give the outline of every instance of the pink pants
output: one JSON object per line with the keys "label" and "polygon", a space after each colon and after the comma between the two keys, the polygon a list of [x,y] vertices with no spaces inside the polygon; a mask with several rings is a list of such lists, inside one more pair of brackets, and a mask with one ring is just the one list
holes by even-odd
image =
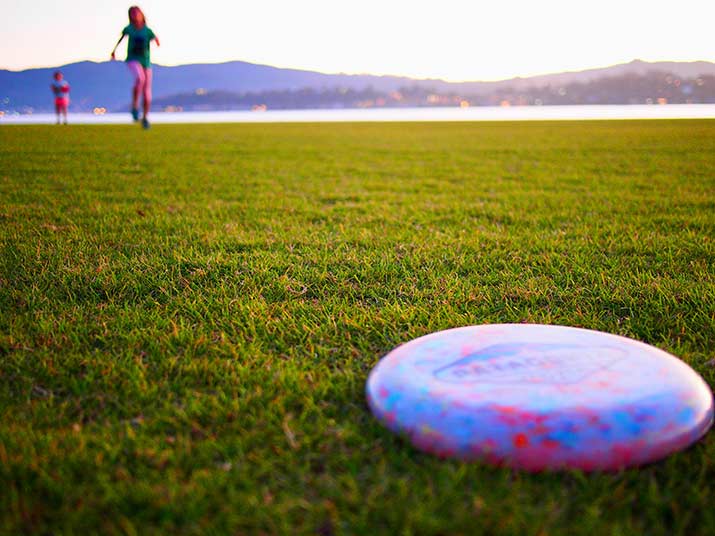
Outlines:
{"label": "pink pants", "polygon": [[144,97],[145,102],[150,102],[152,97],[152,68],[145,68],[137,61],[128,61],[126,64],[131,73],[134,78],[134,84],[133,88]]}

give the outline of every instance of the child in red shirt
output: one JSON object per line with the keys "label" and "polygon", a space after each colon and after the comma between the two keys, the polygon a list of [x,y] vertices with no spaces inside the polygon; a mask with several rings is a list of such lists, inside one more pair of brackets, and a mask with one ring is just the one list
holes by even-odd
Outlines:
{"label": "child in red shirt", "polygon": [[69,102],[69,95],[70,87],[68,82],[64,80],[63,75],[59,70],[54,73],[54,81],[50,86],[55,98],[55,107],[57,119],[57,124],[60,124],[60,116],[62,115],[64,120],[64,124],[67,124],[67,113]]}

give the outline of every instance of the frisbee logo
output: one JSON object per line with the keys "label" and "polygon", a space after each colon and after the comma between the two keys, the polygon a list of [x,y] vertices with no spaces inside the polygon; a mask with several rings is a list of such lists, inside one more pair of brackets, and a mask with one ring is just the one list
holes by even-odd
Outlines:
{"label": "frisbee logo", "polygon": [[527,383],[550,384],[572,384],[582,381],[593,373],[606,369],[627,355],[625,351],[619,348],[607,346],[586,346],[563,344],[525,343],[509,343],[492,345],[478,350],[434,371],[433,376],[442,382],[455,383]]}

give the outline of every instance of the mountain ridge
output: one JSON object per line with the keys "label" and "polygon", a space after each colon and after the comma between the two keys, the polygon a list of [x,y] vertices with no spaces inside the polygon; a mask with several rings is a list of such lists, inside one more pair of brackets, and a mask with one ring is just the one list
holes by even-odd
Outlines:
{"label": "mountain ridge", "polygon": [[[318,90],[342,89],[360,91],[370,88],[378,92],[395,92],[407,86],[442,93],[483,95],[505,88],[515,91],[522,91],[530,88],[588,82],[601,78],[633,74],[640,75],[659,70],[680,77],[715,76],[715,63],[705,61],[679,62],[668,61],[652,62],[637,60],[611,66],[494,81],[474,81],[452,82],[439,79],[423,79],[389,75],[325,73],[300,69],[282,68],[236,60],[219,63],[198,63],[174,66],[154,65],[154,96],[158,99],[199,90],[241,93],[275,91],[295,91],[308,88]],[[0,110],[13,112],[48,111],[52,110],[52,100],[49,88],[53,71],[62,70],[72,87],[72,111],[88,111],[96,107],[103,107],[112,111],[126,108],[128,104],[130,77],[121,61],[105,62],[81,61],[57,67],[36,68],[19,71],[0,70]]]}

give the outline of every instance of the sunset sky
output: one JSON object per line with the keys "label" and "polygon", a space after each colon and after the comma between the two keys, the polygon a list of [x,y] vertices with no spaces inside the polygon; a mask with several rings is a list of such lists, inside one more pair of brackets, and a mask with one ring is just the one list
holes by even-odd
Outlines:
{"label": "sunset sky", "polygon": [[[152,51],[153,62],[165,65],[236,60],[327,72],[386,74],[453,80],[491,80],[605,66],[636,60],[715,61],[715,41],[712,37],[715,20],[714,0],[694,0],[685,4],[632,0],[581,2],[560,0],[496,2],[444,0],[426,2],[401,0],[364,0],[356,2],[317,0],[290,1],[284,0],[204,0],[198,3],[181,0],[146,0],[139,3],[163,46]],[[61,65],[83,60],[105,61],[126,22],[129,3],[106,0],[78,0],[59,4],[54,0],[3,0],[3,36],[0,40],[0,68],[15,70]],[[123,43],[118,57],[123,59],[126,47]]]}

